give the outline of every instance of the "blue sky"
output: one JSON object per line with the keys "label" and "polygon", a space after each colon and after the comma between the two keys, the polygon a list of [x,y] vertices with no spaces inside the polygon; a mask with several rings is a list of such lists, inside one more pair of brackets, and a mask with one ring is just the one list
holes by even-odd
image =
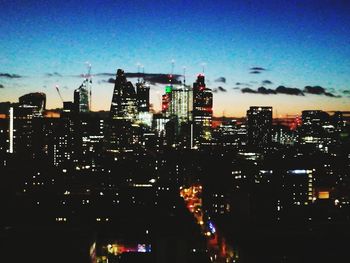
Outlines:
{"label": "blue sky", "polygon": [[[13,1],[0,1],[1,14],[0,19],[0,73],[20,74],[27,77],[16,80],[0,78],[0,82],[4,87],[0,91],[1,100],[14,100],[25,92],[36,91],[44,91],[48,96],[48,105],[54,107],[59,106],[59,100],[51,87],[56,83],[67,88],[63,91],[69,100],[72,96],[72,90],[80,85],[81,79],[66,77],[86,72],[86,61],[90,61],[94,73],[107,72],[115,72],[118,67],[133,73],[137,70],[137,62],[143,63],[146,72],[169,73],[171,68],[171,60],[175,59],[175,73],[182,73],[182,67],[186,66],[188,83],[193,81],[197,73],[202,71],[201,64],[206,63],[205,72],[211,88],[215,88],[219,85],[223,86],[228,92],[214,94],[214,112],[219,116],[223,111],[230,115],[243,115],[249,105],[258,104],[268,104],[274,106],[280,113],[297,113],[306,107],[330,110],[350,110],[350,100],[342,91],[350,89],[350,2],[345,1],[179,1]],[[274,88],[280,85],[302,89],[307,85],[318,85],[343,98],[332,98],[321,95],[311,95],[303,96],[244,94],[238,90],[232,90],[236,82],[249,83],[249,88],[256,89],[264,79],[273,82],[268,88]],[[96,79],[95,94],[95,109],[108,109],[113,88],[110,84],[98,84]],[[157,97],[162,88],[155,86],[152,90],[152,99],[157,109],[159,103]],[[259,74],[250,74],[250,67],[262,67],[266,69]],[[48,78],[45,73],[59,72],[63,77],[58,79]],[[213,81],[219,77],[226,77],[226,83],[217,83]]]}

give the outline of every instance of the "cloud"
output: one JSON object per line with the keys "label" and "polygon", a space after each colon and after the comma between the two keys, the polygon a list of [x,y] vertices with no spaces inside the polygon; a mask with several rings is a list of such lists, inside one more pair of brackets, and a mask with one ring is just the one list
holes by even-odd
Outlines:
{"label": "cloud", "polygon": [[0,73],[0,77],[7,78],[20,78],[23,77],[17,74],[4,73]]}
{"label": "cloud", "polygon": [[46,73],[45,76],[50,77],[62,77],[62,75],[61,74],[57,72],[52,72],[54,73]]}
{"label": "cloud", "polygon": [[241,88],[239,87],[234,87],[231,89],[238,90]]}
{"label": "cloud", "polygon": [[272,89],[268,89],[264,87],[260,87],[256,90],[254,90],[250,88],[247,87],[240,90],[242,91],[240,92],[245,93],[260,94],[267,95],[276,94],[276,91]]}
{"label": "cloud", "polygon": [[247,87],[240,90],[242,91],[240,92],[245,93],[251,93],[256,94],[257,92],[257,91]]}
{"label": "cloud", "polygon": [[226,78],[224,77],[220,77],[216,79],[215,82],[219,82],[226,83]]}
{"label": "cloud", "polygon": [[257,91],[259,94],[269,95],[270,94],[276,94],[276,91],[272,89],[268,89],[264,87],[259,87]]}
{"label": "cloud", "polygon": [[259,87],[257,90],[253,90],[253,89],[247,87],[241,90],[242,93],[262,94],[265,95],[284,94],[289,95],[304,95],[302,91],[300,89],[294,88],[290,88],[283,86],[279,86],[275,89],[271,89],[263,87]]}
{"label": "cloud", "polygon": [[305,86],[304,91],[306,93],[314,94],[317,95],[321,95],[325,93],[325,89],[323,87],[317,86]]}
{"label": "cloud", "polygon": [[[176,84],[180,84],[182,83],[180,79],[183,75],[173,74],[171,80],[173,81],[169,81],[171,75],[159,73],[136,73],[128,72],[130,73],[125,73],[126,78],[142,78],[146,81],[153,84],[171,84],[169,83]],[[115,74],[105,73],[98,73],[98,76],[115,76]],[[104,80],[103,82],[112,83],[116,82],[114,78],[109,78],[108,80]]]}
{"label": "cloud", "polygon": [[115,79],[113,78],[109,78],[108,80],[104,80],[101,82],[104,82],[114,84],[115,83]]}
{"label": "cloud", "polygon": [[330,92],[327,92],[326,89],[320,86],[305,86],[304,91],[306,93],[312,94],[315,95],[324,95],[330,97],[337,98],[341,97],[340,95],[336,95]]}
{"label": "cloud", "polygon": [[0,84],[0,88],[4,88],[4,85]]}
{"label": "cloud", "polygon": [[170,82],[169,79],[170,79],[168,74],[146,74],[142,77],[144,77],[145,81],[156,84],[171,84],[169,83],[175,84],[179,84],[183,83],[178,79],[182,76],[173,74]]}
{"label": "cloud", "polygon": [[240,86],[240,85],[245,86],[251,86],[251,84],[242,82],[236,82],[235,85]]}
{"label": "cloud", "polygon": [[350,94],[350,90],[343,90],[343,93],[346,94]]}
{"label": "cloud", "polygon": [[267,85],[274,84],[269,80],[263,80],[262,83],[262,85]]}
{"label": "cloud", "polygon": [[255,70],[253,71],[251,71],[250,74],[260,74],[261,72],[262,71]]}
{"label": "cloud", "polygon": [[262,67],[251,67],[250,70],[253,71],[266,71],[266,69]]}
{"label": "cloud", "polygon": [[279,86],[276,88],[276,92],[282,94],[290,95],[294,95],[299,96],[297,95],[304,96],[304,94],[301,90],[297,88],[292,88],[283,86]]}
{"label": "cloud", "polygon": [[340,98],[343,96],[339,95],[336,95],[332,93],[328,92],[325,92],[324,95],[330,97],[336,98]]}
{"label": "cloud", "polygon": [[216,88],[212,89],[212,91],[213,93],[217,93],[219,91],[217,90],[219,89]]}
{"label": "cloud", "polygon": [[247,87],[241,90],[242,93],[263,94],[263,95],[282,94],[288,95],[303,96],[305,95],[305,93],[318,95],[322,95],[334,98],[338,98],[342,97],[340,95],[336,95],[332,93],[325,91],[327,90],[322,87],[318,86],[311,87],[313,86],[306,86],[304,90],[303,91],[297,88],[292,88],[283,86],[279,86],[275,89],[272,89],[266,88],[262,86],[255,90]]}
{"label": "cloud", "polygon": [[227,92],[227,89],[224,88],[220,86],[219,85],[218,90],[222,92]]}

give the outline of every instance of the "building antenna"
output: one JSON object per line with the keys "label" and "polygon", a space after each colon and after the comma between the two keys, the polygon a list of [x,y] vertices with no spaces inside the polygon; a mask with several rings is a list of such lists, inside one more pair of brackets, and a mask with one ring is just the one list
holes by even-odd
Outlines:
{"label": "building antenna", "polygon": [[173,58],[171,61],[171,74],[174,74],[174,65],[175,61]]}
{"label": "building antenna", "polygon": [[141,82],[140,81],[140,66],[141,66],[140,62],[137,62],[137,83]]}
{"label": "building antenna", "polygon": [[202,69],[202,73],[204,76],[205,70],[206,63],[204,61],[203,63],[201,63]]}
{"label": "building antenna", "polygon": [[145,69],[144,65],[141,65],[142,69],[142,82],[145,83]]}

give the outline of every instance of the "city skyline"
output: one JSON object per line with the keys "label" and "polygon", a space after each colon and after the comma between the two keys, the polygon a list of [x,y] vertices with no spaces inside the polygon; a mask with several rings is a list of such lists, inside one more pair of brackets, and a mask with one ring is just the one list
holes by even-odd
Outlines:
{"label": "city skyline", "polygon": [[[306,109],[318,109],[328,111],[349,111],[349,76],[347,72],[349,64],[349,30],[350,20],[347,15],[350,6],[340,1],[333,3],[310,1],[306,3],[266,1],[253,3],[223,1],[219,4],[208,3],[172,1],[168,3],[153,1],[136,5],[112,1],[82,3],[32,2],[11,1],[1,6],[8,14],[1,18],[1,29],[6,35],[0,45],[0,95],[3,101],[17,101],[21,95],[31,92],[44,92],[47,96],[47,108],[63,107],[54,87],[59,84],[64,100],[72,100],[74,90],[80,86],[82,80],[79,76],[87,72],[86,62],[92,63],[93,87],[92,110],[109,110],[114,86],[108,80],[114,76],[117,68],[124,68],[126,72],[137,72],[137,63],[142,64],[146,73],[172,73],[171,61],[175,60],[173,73],[183,75],[183,66],[186,66],[186,84],[192,85],[198,73],[202,72],[203,62],[208,87],[214,90],[214,116],[245,116],[246,110],[253,105],[266,105],[274,107],[274,117],[297,114]],[[161,98],[166,84],[151,85],[151,102],[155,110],[160,110]],[[276,89],[280,86],[294,89]],[[305,90],[306,86],[319,87]],[[130,78],[133,83],[138,79]],[[157,26],[163,20],[162,27]],[[258,90],[262,86],[267,88]]]}

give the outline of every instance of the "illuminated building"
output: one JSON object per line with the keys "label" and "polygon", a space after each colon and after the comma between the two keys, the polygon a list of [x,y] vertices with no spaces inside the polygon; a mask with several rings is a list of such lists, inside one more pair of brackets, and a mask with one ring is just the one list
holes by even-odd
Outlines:
{"label": "illuminated building", "polygon": [[169,110],[171,100],[171,96],[172,88],[171,86],[167,86],[165,90],[166,92],[166,93],[162,95],[162,112],[165,117],[169,117],[170,115],[170,108]]}
{"label": "illuminated building", "polygon": [[233,120],[229,121],[223,121],[220,125],[220,126],[215,129],[215,133],[213,134],[216,144],[221,145],[225,147],[229,146],[232,147],[240,147],[246,145],[246,135],[247,137],[246,126],[243,124],[237,124],[237,120]]}
{"label": "illuminated building", "polygon": [[140,83],[140,82],[136,84],[137,102],[138,112],[149,112],[150,104],[150,87],[144,83]]}
{"label": "illuminated building", "polygon": [[156,135],[159,137],[164,137],[166,133],[166,125],[169,120],[169,118],[165,117],[161,114],[153,114],[153,119],[152,128],[156,131]]}
{"label": "illuminated building", "polygon": [[54,129],[53,136],[52,163],[56,166],[68,166],[72,165],[78,161],[76,156],[75,147],[78,142],[76,135],[76,117],[74,105],[72,102],[65,102],[63,110],[61,117],[56,124],[52,127],[49,126],[47,132],[49,133],[52,128]]}
{"label": "illuminated building", "polygon": [[10,107],[9,114],[9,120],[10,118],[9,123],[9,148],[8,152],[11,153],[13,153],[13,141],[14,135],[13,122],[14,116],[13,107]]}
{"label": "illuminated building", "polygon": [[136,85],[137,100],[137,104],[138,116],[137,118],[140,123],[147,126],[147,127],[151,127],[152,123],[152,114],[148,111],[150,111],[150,87],[143,82],[138,82]]}
{"label": "illuminated building", "polygon": [[247,112],[247,120],[248,144],[252,146],[256,146],[258,147],[265,146],[271,143],[272,115],[272,107],[268,107],[252,106]]}
{"label": "illuminated building", "polygon": [[210,141],[212,136],[211,132],[213,109],[212,111],[213,103],[213,97],[211,89],[206,88],[205,79],[204,75],[200,74],[197,78],[196,82],[193,83],[193,109],[192,113],[194,125],[194,137],[195,145],[202,142],[206,142]]}
{"label": "illuminated building", "polygon": [[188,87],[184,86],[180,87],[182,88],[173,88],[171,92],[171,99],[169,108],[170,110],[170,115],[175,117],[176,119],[177,117],[177,122],[180,126],[184,123],[186,123],[190,121],[192,116],[191,117],[190,113],[192,110],[192,95],[191,91]]}
{"label": "illuminated building", "polygon": [[274,125],[272,128],[272,142],[277,143],[283,145],[294,145],[294,144],[296,141],[296,136],[295,132],[289,129],[289,127],[282,125]]}
{"label": "illuminated building", "polygon": [[336,127],[330,122],[330,118],[329,114],[323,111],[319,110],[306,110],[302,112],[302,124],[298,131],[300,136],[300,144],[306,144],[313,145],[321,151],[328,152],[328,146],[336,142]]}

